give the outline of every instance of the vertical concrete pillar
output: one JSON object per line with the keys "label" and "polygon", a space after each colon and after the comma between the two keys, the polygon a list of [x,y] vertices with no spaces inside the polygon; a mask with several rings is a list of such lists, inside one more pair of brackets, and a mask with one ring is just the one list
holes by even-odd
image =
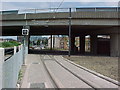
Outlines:
{"label": "vertical concrete pillar", "polygon": [[18,51],[22,50],[21,49],[21,45],[18,46]]}
{"label": "vertical concrete pillar", "polygon": [[51,38],[50,41],[51,39],[50,43],[50,49],[52,50],[53,41],[52,38],[53,39],[51,34]]}
{"label": "vertical concrete pillar", "polygon": [[0,90],[2,89],[3,85],[3,69],[4,57],[4,48],[0,48]]}
{"label": "vertical concrete pillar", "polygon": [[17,48],[18,47],[14,46],[14,54],[16,54]]}
{"label": "vertical concrete pillar", "polygon": [[90,50],[91,54],[96,55],[97,53],[97,35],[96,34],[92,34],[91,36],[90,34]]}
{"label": "vertical concrete pillar", "polygon": [[53,50],[55,47],[55,36],[53,34]]}
{"label": "vertical concrete pillar", "polygon": [[111,34],[110,37],[110,56],[116,57],[120,57],[120,34]]}
{"label": "vertical concrete pillar", "polygon": [[72,36],[71,39],[71,53],[74,53],[75,51],[75,36]]}
{"label": "vertical concrete pillar", "polygon": [[80,35],[80,53],[83,54],[85,53],[85,35]]}

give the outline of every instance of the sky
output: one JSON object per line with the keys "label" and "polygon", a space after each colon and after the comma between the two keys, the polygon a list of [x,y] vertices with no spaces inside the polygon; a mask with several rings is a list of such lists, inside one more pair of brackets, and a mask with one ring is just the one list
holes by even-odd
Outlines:
{"label": "sky", "polygon": [[[59,8],[57,7],[62,8],[69,8],[84,7],[117,7],[119,4],[119,0],[18,0],[20,1],[16,0],[1,0],[0,5],[0,11],[3,10],[17,10],[30,9],[34,9],[49,8]],[[17,39],[16,37],[12,37],[13,39]],[[12,38],[8,36],[7,38]]]}
{"label": "sky", "polygon": [[[3,2],[60,2],[64,0],[20,0],[19,1],[17,0],[0,0]],[[66,2],[118,2],[120,0],[65,0],[63,1]]]}
{"label": "sky", "polygon": [[[31,9],[38,8],[36,9],[45,8],[58,8],[60,4],[61,4],[60,8],[70,8],[71,6],[71,8],[75,7],[73,8],[78,7],[89,7],[93,6],[96,7],[100,6],[104,7],[113,6],[111,7],[116,6],[118,6],[119,0],[28,0],[30,1],[26,0],[18,0],[20,1],[16,0],[0,0],[2,1],[1,3],[1,7],[0,9],[3,10],[11,10],[16,9],[14,10],[19,9],[19,10],[22,9],[29,9],[33,8]],[[62,2],[62,4],[60,3]]]}

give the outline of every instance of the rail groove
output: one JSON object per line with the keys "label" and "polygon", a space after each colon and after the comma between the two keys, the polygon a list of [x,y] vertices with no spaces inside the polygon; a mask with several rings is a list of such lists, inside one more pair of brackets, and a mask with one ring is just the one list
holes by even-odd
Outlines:
{"label": "rail groove", "polygon": [[59,90],[60,87],[58,86],[54,79],[51,75],[44,62],[45,58],[44,60],[43,56],[41,56],[42,58],[41,59],[43,66],[48,74],[53,85],[55,89],[55,90]]}
{"label": "rail groove", "polygon": [[[49,55],[49,56],[51,59],[52,60],[53,60],[66,70],[76,77],[80,80],[82,81],[91,87],[92,87],[93,90],[100,90],[101,87],[97,85],[94,85],[94,83],[92,83],[88,80],[87,80],[84,78],[79,76],[66,67],[61,63],[56,60],[53,56]],[[42,58],[42,62],[45,68],[51,79],[54,84],[55,88],[59,88],[57,89],[59,90],[60,88],[56,81],[50,73],[46,66],[44,60],[46,59]],[[75,64],[71,62],[68,63],[72,63],[71,64],[78,67],[79,68],[80,68],[86,71],[99,77],[100,78],[101,78],[110,82],[111,83],[116,85],[118,86],[120,85],[115,82],[110,81],[112,80],[107,80],[107,79],[101,76],[97,75],[94,73],[87,70],[83,68],[79,67]],[[43,57],[43,56],[42,55],[42,57]],[[66,59],[66,61],[67,61],[67,60]]]}
{"label": "rail groove", "polygon": [[113,80],[109,78],[103,76],[99,74],[97,74],[97,73],[90,70],[88,70],[88,69],[76,64],[75,63],[65,59],[63,59],[75,66],[86,71],[99,77],[112,83],[116,85],[120,86],[120,83]]}

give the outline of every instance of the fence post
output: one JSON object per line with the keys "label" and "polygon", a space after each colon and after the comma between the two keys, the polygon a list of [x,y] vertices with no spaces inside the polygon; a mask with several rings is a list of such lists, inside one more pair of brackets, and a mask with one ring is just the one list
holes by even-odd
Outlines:
{"label": "fence post", "polygon": [[4,57],[4,48],[0,48],[0,90],[2,89],[3,85],[3,69]]}
{"label": "fence post", "polygon": [[14,48],[14,54],[16,54],[17,47],[15,45]]}
{"label": "fence post", "polygon": [[18,46],[18,51],[22,50],[21,49],[21,45]]}

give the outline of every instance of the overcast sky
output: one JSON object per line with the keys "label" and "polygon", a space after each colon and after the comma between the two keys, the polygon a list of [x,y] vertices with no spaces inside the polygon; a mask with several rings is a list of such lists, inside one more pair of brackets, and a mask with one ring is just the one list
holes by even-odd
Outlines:
{"label": "overcast sky", "polygon": [[[61,8],[69,8],[84,7],[115,7],[116,5],[116,8],[119,4],[119,0],[18,0],[20,1],[16,0],[1,0],[0,5],[0,10],[14,10],[29,9],[33,9],[37,8],[35,9],[48,8],[58,8],[58,6],[62,3],[60,2],[64,1],[60,7]],[[16,37],[13,38],[16,39]]]}
{"label": "overcast sky", "polygon": [[[3,2],[59,2],[64,1],[62,0],[0,0]],[[119,0],[64,0],[65,3],[66,2],[119,2]]]}
{"label": "overcast sky", "polygon": [[16,0],[2,0],[2,8],[0,9],[5,10],[20,9],[28,9],[39,8],[37,9],[44,8],[57,8],[60,4],[62,1],[64,1],[60,7],[63,8],[82,7],[89,7],[93,6],[95,7],[100,6],[104,7],[108,6],[106,7],[111,6],[118,6],[118,4],[119,0],[29,0],[30,1],[26,0],[18,0],[20,1]]}

